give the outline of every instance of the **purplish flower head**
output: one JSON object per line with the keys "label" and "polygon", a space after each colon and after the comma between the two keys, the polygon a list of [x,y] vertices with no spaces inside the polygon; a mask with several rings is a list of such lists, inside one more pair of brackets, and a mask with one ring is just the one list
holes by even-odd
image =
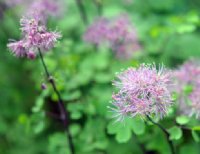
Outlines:
{"label": "purplish flower head", "polygon": [[154,115],[159,118],[163,118],[166,115],[169,108],[172,104],[172,98],[170,93],[169,88],[171,84],[171,77],[170,73],[166,70],[164,66],[160,66],[159,71],[154,64],[142,64],[137,68],[129,68],[122,72],[117,75],[117,79],[112,83],[118,89],[117,93],[113,94],[113,103],[112,103],[114,107],[112,108],[119,120],[123,120],[124,116],[128,116],[133,117],[137,115],[143,117],[147,116]]}

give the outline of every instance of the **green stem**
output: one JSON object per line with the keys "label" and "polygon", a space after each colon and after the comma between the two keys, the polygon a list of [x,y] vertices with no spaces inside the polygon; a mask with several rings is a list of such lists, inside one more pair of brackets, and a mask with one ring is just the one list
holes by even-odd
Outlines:
{"label": "green stem", "polygon": [[103,12],[103,9],[102,0],[94,0],[94,2],[97,8],[98,15],[101,16],[102,16]]}
{"label": "green stem", "polygon": [[88,25],[88,19],[85,8],[82,1],[84,0],[76,0],[76,3],[79,10],[80,15],[82,20],[85,25]]}

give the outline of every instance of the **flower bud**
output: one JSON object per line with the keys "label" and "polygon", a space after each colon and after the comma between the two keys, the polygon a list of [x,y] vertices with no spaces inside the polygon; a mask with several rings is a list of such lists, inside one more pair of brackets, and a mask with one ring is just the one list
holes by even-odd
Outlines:
{"label": "flower bud", "polygon": [[32,60],[36,58],[36,56],[35,52],[31,51],[29,51],[27,55],[28,58]]}
{"label": "flower bud", "polygon": [[47,87],[45,83],[42,83],[41,86],[42,91],[43,90],[47,89]]}

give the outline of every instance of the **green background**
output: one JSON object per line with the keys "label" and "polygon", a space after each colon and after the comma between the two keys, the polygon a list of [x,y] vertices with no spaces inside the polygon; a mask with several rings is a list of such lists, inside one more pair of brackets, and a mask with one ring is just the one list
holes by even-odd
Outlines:
{"label": "green background", "polygon": [[[127,13],[138,32],[139,41],[142,47],[141,53],[135,57],[129,60],[117,59],[108,48],[102,47],[97,50],[93,46],[86,43],[82,40],[82,36],[87,27],[83,23],[80,17],[79,11],[74,0],[68,0],[65,7],[67,11],[58,18],[51,18],[48,22],[48,27],[60,31],[63,36],[62,38],[53,50],[45,55],[45,60],[51,73],[54,75],[57,84],[67,108],[70,112],[71,123],[70,127],[77,154],[137,154],[144,153],[142,149],[149,153],[170,154],[164,134],[156,127],[137,118],[133,119],[126,119],[124,124],[114,123],[108,108],[110,104],[113,90],[112,81],[115,77],[115,73],[132,66],[138,66],[139,63],[148,62],[163,63],[168,67],[173,69],[191,57],[200,57],[200,0],[134,0],[129,4],[122,0],[103,0],[103,15],[108,18],[123,13]],[[47,89],[42,91],[40,87],[42,83],[46,83],[42,67],[39,59],[34,60],[20,59],[13,56],[8,50],[6,46],[9,38],[20,39],[19,21],[20,17],[19,13],[20,7],[15,8],[8,8],[0,12],[0,120],[0,154],[60,154],[69,153],[68,148],[68,144],[62,126],[59,121],[45,114],[47,112],[53,112],[54,105],[57,100],[55,93],[51,90],[51,85],[47,84]],[[199,128],[192,131],[188,130],[183,130],[173,125],[177,115],[172,111],[168,117],[160,122],[170,131],[170,137],[176,146],[178,153],[183,154],[200,154]],[[97,9],[92,0],[84,0],[83,2],[90,24],[98,16]],[[188,126],[200,125],[199,121],[190,118]],[[178,121],[184,122],[184,117]]]}

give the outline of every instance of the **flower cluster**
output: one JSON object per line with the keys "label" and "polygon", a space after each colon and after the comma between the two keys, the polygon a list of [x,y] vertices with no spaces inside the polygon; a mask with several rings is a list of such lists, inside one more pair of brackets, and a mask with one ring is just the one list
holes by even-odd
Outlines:
{"label": "flower cluster", "polygon": [[29,14],[30,14],[37,18],[38,17],[39,17],[43,20],[41,21],[46,21],[49,15],[50,16],[55,16],[59,14],[60,13],[60,9],[61,7],[57,1],[53,0],[35,0],[37,1],[33,1],[29,8],[28,13]]}
{"label": "flower cluster", "polygon": [[188,61],[183,64],[178,70],[174,71],[176,82],[177,80],[177,85],[178,85],[180,89],[181,87],[180,91],[181,90],[185,87],[184,86],[189,84],[193,86],[194,86],[199,82],[200,76],[200,63],[197,61],[193,59],[192,59]]}
{"label": "flower cluster", "polygon": [[28,15],[26,16],[32,16],[30,17],[36,18],[38,17],[42,19],[42,21],[46,21],[49,16],[58,16],[61,12],[62,8],[61,1],[51,0],[33,0],[35,1],[27,0],[8,0],[4,2],[11,7],[18,6],[22,7],[23,13],[24,14]]}
{"label": "flower cluster", "polygon": [[31,59],[33,59],[35,58],[38,51],[38,49],[42,50],[43,52],[48,51],[52,48],[53,48],[55,43],[61,36],[59,33],[55,32],[49,32],[47,31],[45,26],[43,25],[41,25],[41,20],[38,18],[30,18],[32,19],[26,18],[22,18],[20,22],[21,26],[22,34],[23,32],[23,37],[20,41],[10,42],[8,45],[8,47],[16,57],[25,57],[25,56]]}
{"label": "flower cluster", "polygon": [[133,52],[135,51],[139,51],[141,47],[140,46],[138,42],[138,40],[136,30],[134,26],[130,26],[132,25],[129,19],[126,15],[122,15],[117,17],[110,20],[105,18],[101,18],[96,21],[88,28],[83,37],[85,41],[94,44],[99,45],[106,44],[115,52],[117,57],[127,58],[131,56],[132,56]]}
{"label": "flower cluster", "polygon": [[200,118],[200,94],[199,96],[200,88],[200,63],[196,60],[192,59],[184,63],[179,69],[174,72],[175,76],[174,78],[175,78],[176,85],[175,92],[178,92],[179,96],[178,103],[178,108],[182,114],[186,114],[192,116],[192,115],[196,115],[196,118]]}
{"label": "flower cluster", "polygon": [[137,115],[143,117],[151,115],[154,115],[161,118],[165,116],[169,107],[171,106],[172,102],[171,95],[169,89],[171,82],[171,74],[162,65],[157,71],[155,65],[147,64],[141,64],[138,69],[133,68],[129,68],[128,70],[122,72],[117,75],[117,79],[113,83],[114,87],[115,85],[119,91],[113,95],[113,103],[112,103],[114,107],[112,109],[114,110],[119,121],[123,120],[124,116],[129,116],[133,117]]}

